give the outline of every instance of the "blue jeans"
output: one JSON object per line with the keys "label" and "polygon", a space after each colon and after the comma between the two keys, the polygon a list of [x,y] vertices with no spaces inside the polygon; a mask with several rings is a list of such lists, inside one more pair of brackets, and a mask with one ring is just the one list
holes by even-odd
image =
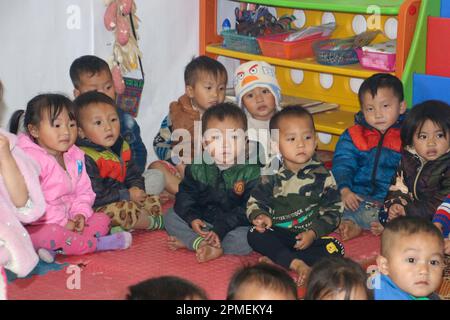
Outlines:
{"label": "blue jeans", "polygon": [[[199,236],[198,234],[194,232],[189,224],[179,216],[175,212],[172,208],[164,216],[165,228],[168,234],[175,237],[183,243],[190,250],[194,250],[193,246],[194,242]],[[246,255],[252,252],[252,250],[247,241],[247,234],[251,227],[240,226],[227,233],[221,242],[222,247],[224,254]],[[205,222],[209,230],[214,226],[206,222]]]}
{"label": "blue jeans", "polygon": [[371,226],[369,225],[373,222],[379,222],[379,212],[382,207],[382,205],[379,201],[371,199],[371,198],[359,195],[364,199],[360,204],[357,210],[353,211],[346,209],[343,211],[342,221],[346,220],[350,220],[354,222],[362,228],[362,229],[369,230]]}

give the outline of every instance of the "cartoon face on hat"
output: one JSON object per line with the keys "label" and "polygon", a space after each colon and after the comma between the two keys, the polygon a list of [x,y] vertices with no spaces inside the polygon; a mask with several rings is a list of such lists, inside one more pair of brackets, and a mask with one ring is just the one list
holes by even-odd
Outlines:
{"label": "cartoon face on hat", "polygon": [[276,104],[278,109],[281,99],[281,91],[275,73],[275,68],[263,61],[250,61],[239,66],[234,73],[234,84],[236,97],[238,105],[242,108],[243,107],[242,98],[245,94],[257,87],[263,87],[269,89],[275,98]]}

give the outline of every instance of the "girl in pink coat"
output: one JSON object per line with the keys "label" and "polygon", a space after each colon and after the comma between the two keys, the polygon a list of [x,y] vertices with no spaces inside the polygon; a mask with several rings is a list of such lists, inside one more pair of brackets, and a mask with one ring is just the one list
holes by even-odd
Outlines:
{"label": "girl in pink coat", "polygon": [[45,261],[52,261],[56,253],[68,255],[80,255],[96,251],[126,249],[131,245],[131,234],[127,232],[120,232],[112,235],[108,235],[110,228],[110,218],[104,213],[93,213],[92,206],[95,199],[95,194],[92,189],[90,180],[85,169],[84,153],[74,145],[77,135],[77,127],[74,115],[72,102],[66,97],[58,94],[43,94],[35,97],[29,102],[25,113],[24,124],[28,133],[19,135],[18,144],[25,152],[40,165],[40,173],[39,177],[46,204],[46,212],[40,219],[27,226],[34,246]]}

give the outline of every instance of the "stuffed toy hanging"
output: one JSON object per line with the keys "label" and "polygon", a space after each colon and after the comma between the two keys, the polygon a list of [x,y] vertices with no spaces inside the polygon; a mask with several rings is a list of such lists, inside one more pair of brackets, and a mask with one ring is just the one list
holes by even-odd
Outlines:
{"label": "stuffed toy hanging", "polygon": [[125,89],[123,74],[139,68],[139,58],[143,55],[138,47],[135,32],[138,27],[139,18],[135,15],[136,9],[135,4],[133,0],[104,0],[107,7],[104,17],[104,24],[106,29],[115,33],[115,42],[113,50],[113,55],[109,62],[113,78],[114,85],[117,93],[120,94],[124,93]]}

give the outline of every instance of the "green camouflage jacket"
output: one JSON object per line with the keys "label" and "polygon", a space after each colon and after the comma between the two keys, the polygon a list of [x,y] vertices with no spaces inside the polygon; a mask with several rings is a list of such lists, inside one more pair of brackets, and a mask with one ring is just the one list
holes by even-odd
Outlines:
{"label": "green camouflage jacket", "polygon": [[283,166],[273,175],[261,176],[259,183],[252,191],[247,205],[247,216],[251,222],[260,214],[265,214],[271,218],[274,226],[290,229],[293,233],[300,233],[312,229],[319,238],[332,232],[338,227],[343,210],[343,204],[332,173],[325,168],[321,162],[313,158],[297,175]]}

